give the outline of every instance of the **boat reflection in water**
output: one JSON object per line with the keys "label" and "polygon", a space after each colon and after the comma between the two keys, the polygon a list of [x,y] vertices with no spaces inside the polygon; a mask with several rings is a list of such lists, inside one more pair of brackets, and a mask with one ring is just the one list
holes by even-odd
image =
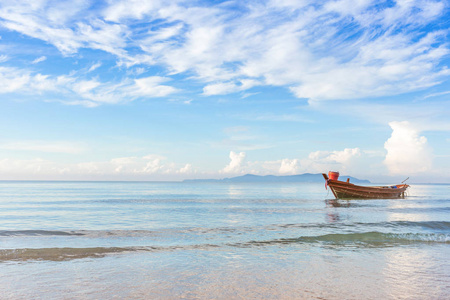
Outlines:
{"label": "boat reflection in water", "polygon": [[330,171],[327,176],[326,174],[322,174],[326,182],[326,187],[330,187],[331,190],[336,199],[368,199],[381,198],[385,199],[402,198],[405,196],[405,192],[409,185],[405,184],[401,184],[389,186],[363,186],[355,185],[349,182],[349,178],[347,181],[338,181],[339,173]]}

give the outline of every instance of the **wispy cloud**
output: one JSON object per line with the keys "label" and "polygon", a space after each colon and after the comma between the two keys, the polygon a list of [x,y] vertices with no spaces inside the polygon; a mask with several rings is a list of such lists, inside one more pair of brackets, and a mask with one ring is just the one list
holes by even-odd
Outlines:
{"label": "wispy cloud", "polygon": [[45,83],[48,82],[46,77],[39,74],[34,75],[29,72],[21,70],[16,68],[8,67],[0,67],[0,93],[7,93],[19,91],[22,91],[28,87],[30,88],[33,87],[35,91],[51,89],[51,85]]}
{"label": "wispy cloud", "polygon": [[178,90],[176,88],[161,84],[171,80],[170,78],[157,76],[151,76],[149,77],[135,79],[133,84],[128,90],[130,94],[138,96],[161,97],[163,97],[174,93]]}
{"label": "wispy cloud", "polygon": [[89,68],[88,72],[91,72],[99,68],[102,64],[103,63],[98,62],[94,64]]}
{"label": "wispy cloud", "polygon": [[209,84],[203,88],[203,94],[207,96],[216,95],[221,95],[233,93],[246,90],[255,86],[261,85],[261,83],[256,80],[246,79],[244,80],[240,80],[238,83],[234,82],[223,82],[211,84]]}
{"label": "wispy cloud", "polygon": [[36,64],[44,61],[48,58],[46,56],[43,56],[39,57],[32,61],[32,64]]}
{"label": "wispy cloud", "polygon": [[249,127],[243,126],[235,126],[233,127],[229,127],[224,129],[224,133],[226,136],[222,141],[210,143],[214,147],[230,149],[236,149],[240,151],[258,150],[272,148],[273,146],[268,143],[263,137],[252,133]]}
{"label": "wispy cloud", "polygon": [[410,103],[411,99],[401,100],[394,101],[389,98],[384,101],[371,102],[370,100],[348,101],[345,102],[341,101],[322,103],[318,102],[314,103],[314,109],[340,115],[346,115],[350,117],[375,123],[385,126],[392,121],[408,121],[414,124],[418,131],[450,131],[450,124],[448,121],[448,116],[450,112],[449,100],[445,99],[441,101],[416,101],[413,106]]}
{"label": "wispy cloud", "polygon": [[110,24],[98,18],[91,18],[92,14],[88,11],[89,7],[89,2],[79,0],[74,1],[65,1],[48,3],[50,1],[35,1],[32,6],[28,1],[3,1],[0,5],[0,25],[11,30],[39,39],[54,45],[60,51],[65,55],[70,55],[77,52],[82,47],[102,50],[120,56],[124,55],[125,51],[122,49],[126,44],[124,39],[127,34],[127,27],[119,24]]}
{"label": "wispy cloud", "polygon": [[79,154],[85,151],[85,147],[81,145],[72,142],[46,141],[30,140],[32,141],[18,141],[12,142],[0,143],[0,149],[4,150],[21,151],[41,152],[48,153],[54,153],[75,154]]}
{"label": "wispy cloud", "polygon": [[81,105],[92,107],[107,103],[110,104],[128,102],[133,100],[138,97],[145,98],[163,97],[179,91],[176,88],[162,83],[170,81],[170,78],[155,76],[151,76],[138,79],[124,78],[120,81],[114,82],[110,81],[106,82],[102,82],[96,79],[66,75],[56,76],[45,75],[28,70],[9,67],[0,67],[0,94],[10,93],[33,94],[40,93],[46,93],[52,96],[55,101],[60,101],[64,103]]}
{"label": "wispy cloud", "polygon": [[424,98],[425,99],[436,97],[437,97],[450,94],[450,91],[443,91],[445,92],[434,93],[426,95]]}
{"label": "wispy cloud", "polygon": [[239,119],[242,119],[250,121],[276,122],[293,122],[310,123],[314,123],[314,120],[301,114],[276,114],[270,113],[258,114],[254,113],[256,114],[236,114],[235,117]]}
{"label": "wispy cloud", "polygon": [[[203,95],[208,96],[248,91],[262,85],[286,87],[297,97],[315,101],[382,96],[398,94],[426,88],[437,84],[450,73],[441,63],[450,51],[445,42],[446,32],[427,25],[437,22],[446,11],[445,3],[437,1],[400,1],[391,3],[365,0],[356,2],[347,0],[322,2],[294,1],[230,2],[209,6],[202,2],[169,1],[171,2],[111,1],[98,8],[82,0],[48,4],[47,0],[30,4],[24,1],[3,1],[0,5],[0,26],[44,41],[53,45],[64,55],[73,55],[83,47],[103,51],[115,56],[119,65],[129,67],[140,65],[160,66],[164,68],[166,76],[184,74],[203,84]],[[167,88],[150,94],[169,94]],[[155,22],[151,27],[146,25]]]}

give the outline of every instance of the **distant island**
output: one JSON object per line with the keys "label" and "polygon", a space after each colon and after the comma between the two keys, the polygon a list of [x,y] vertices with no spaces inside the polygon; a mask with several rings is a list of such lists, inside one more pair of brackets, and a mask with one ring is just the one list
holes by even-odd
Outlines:
{"label": "distant island", "polygon": [[[319,173],[317,174],[306,173],[302,174],[282,176],[268,175],[263,176],[250,174],[230,178],[218,179],[192,179],[184,180],[183,182],[233,182],[237,183],[242,182],[306,182],[311,183],[320,182],[324,182],[323,175]],[[370,181],[358,179],[350,176],[340,176],[339,180],[345,181],[349,178],[351,183],[370,183]]]}

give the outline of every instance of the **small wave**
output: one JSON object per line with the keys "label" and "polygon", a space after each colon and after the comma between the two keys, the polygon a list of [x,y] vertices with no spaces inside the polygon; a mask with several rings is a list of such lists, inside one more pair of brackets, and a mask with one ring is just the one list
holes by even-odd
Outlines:
{"label": "small wave", "polygon": [[68,231],[58,231],[36,230],[13,230],[9,231],[5,230],[1,230],[0,232],[0,236],[79,236],[86,235],[80,232],[72,231],[66,232]]}
{"label": "small wave", "polygon": [[417,228],[438,230],[443,231],[450,230],[450,222],[444,221],[392,221],[390,222],[366,223],[365,222],[347,223],[336,224],[335,227],[343,226],[348,227],[373,227],[371,226],[390,228]]}
{"label": "small wave", "polygon": [[450,230],[450,222],[444,221],[426,221],[418,222],[402,221],[401,221],[389,223],[395,226],[414,227],[420,227],[429,229],[442,230]]}
{"label": "small wave", "polygon": [[108,254],[119,253],[129,251],[134,251],[138,250],[132,247],[128,248],[112,247],[110,248],[98,247],[92,248],[47,248],[31,249],[27,248],[23,249],[4,249],[0,250],[0,261],[14,261],[37,260],[41,260],[60,261],[93,257],[91,258],[102,257]]}
{"label": "small wave", "polygon": [[287,229],[331,229],[336,230],[340,229],[349,230],[353,228],[366,228],[366,230],[377,230],[380,228],[386,228],[401,229],[408,232],[408,228],[414,228],[431,229],[434,231],[446,232],[450,230],[450,222],[444,221],[396,221],[390,222],[367,223],[365,222],[319,223],[289,223],[271,224],[263,226],[214,227],[197,227],[171,228],[152,230],[137,229],[131,230],[68,230],[64,231],[50,230],[0,230],[0,237],[15,237],[38,236],[69,236],[89,238],[118,237],[136,237],[167,236],[182,234],[196,234],[200,235],[207,234],[239,234],[264,230],[267,231],[283,231]]}
{"label": "small wave", "polygon": [[274,246],[286,246],[298,244],[308,244],[321,246],[356,247],[389,247],[421,243],[427,243],[450,244],[450,235],[433,233],[428,234],[418,233],[405,233],[401,234],[377,232],[330,234],[315,236],[303,236],[296,238],[284,238],[280,239],[256,241],[254,240],[246,242],[219,244],[197,244],[183,245],[161,246],[140,246],[118,247],[65,248],[34,248],[12,249],[0,249],[0,262],[13,261],[43,260],[50,261],[62,261],[86,258],[100,258],[109,255],[137,252],[158,252],[190,250],[208,250],[226,247],[239,248]]}
{"label": "small wave", "polygon": [[327,245],[346,246],[368,246],[379,247],[418,243],[450,243],[450,235],[446,234],[438,234],[432,233],[428,234],[410,233],[399,234],[375,232],[366,232],[364,233],[330,234],[318,236],[306,236],[295,238],[287,238],[264,241],[252,241],[245,243],[241,243],[235,244],[235,246],[242,247],[277,245],[308,243],[318,243]]}
{"label": "small wave", "polygon": [[38,236],[80,236],[88,238],[116,237],[140,237],[153,236],[157,234],[157,231],[143,230],[80,230],[62,231],[40,230],[4,230],[0,232],[0,237],[15,237]]}
{"label": "small wave", "polygon": [[121,254],[135,252],[161,252],[183,250],[208,250],[214,248],[221,247],[213,244],[199,244],[197,245],[179,245],[163,247],[164,246],[141,246],[119,247],[102,247],[80,248],[70,248],[66,247],[62,248],[33,248],[11,249],[0,249],[0,262],[13,261],[26,261],[30,260],[41,261],[63,261],[87,258],[101,258],[108,255]]}
{"label": "small wave", "polygon": [[353,222],[345,223],[347,222],[337,223],[309,223],[287,224],[274,224],[263,227],[267,230],[297,229],[336,229],[343,228],[348,229],[360,227],[361,228],[368,228],[372,227],[383,228],[397,228],[395,229],[403,228],[407,230],[409,228],[415,228],[430,229],[442,231],[446,231],[450,230],[450,222],[444,221],[416,221],[418,222],[410,221],[394,221],[390,222],[380,222],[376,223],[366,222]]}

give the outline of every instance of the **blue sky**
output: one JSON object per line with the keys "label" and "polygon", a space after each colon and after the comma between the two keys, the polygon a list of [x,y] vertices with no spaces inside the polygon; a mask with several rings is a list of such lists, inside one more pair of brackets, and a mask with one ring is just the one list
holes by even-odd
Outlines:
{"label": "blue sky", "polygon": [[0,180],[180,180],[190,178],[224,178],[248,173],[283,175],[326,172],[331,170],[375,181],[403,180],[409,175],[414,182],[450,182],[450,112],[449,1],[289,1],[94,1],[82,0],[60,1],[3,1],[0,6]]}

